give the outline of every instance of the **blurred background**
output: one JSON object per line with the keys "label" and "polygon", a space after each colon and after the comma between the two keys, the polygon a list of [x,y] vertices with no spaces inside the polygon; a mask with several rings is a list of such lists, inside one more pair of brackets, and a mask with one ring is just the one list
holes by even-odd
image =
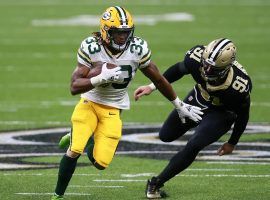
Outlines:
{"label": "blurred background", "polygon": [[[49,199],[53,193],[56,182],[59,161],[66,150],[57,148],[58,140],[70,129],[70,118],[79,96],[71,96],[69,89],[71,75],[77,64],[77,51],[82,40],[99,30],[99,19],[107,7],[118,5],[123,6],[132,14],[135,24],[135,35],[141,37],[147,41],[152,52],[152,59],[157,65],[160,71],[164,72],[171,65],[182,60],[187,50],[198,44],[206,44],[215,39],[223,37],[231,39],[237,46],[237,60],[245,67],[253,82],[252,101],[250,123],[232,155],[220,157],[216,155],[217,148],[230,137],[228,133],[217,142],[200,152],[197,158],[198,162],[194,162],[191,167],[165,185],[172,199],[191,200],[205,199],[212,200],[225,198],[237,200],[252,200],[256,199],[269,200],[270,126],[269,60],[270,44],[270,0],[264,0],[116,0],[0,0],[0,176],[0,200],[21,199]],[[64,199],[88,200],[115,199],[144,199],[145,182],[148,178],[157,174],[164,168],[170,158],[184,146],[191,133],[186,134],[174,143],[165,144],[158,140],[157,133],[161,124],[173,108],[169,101],[157,92],[136,102],[132,99],[134,90],[142,84],[149,84],[149,80],[139,70],[129,87],[131,102],[131,110],[122,112],[124,126],[123,135],[112,163],[108,169],[101,172],[90,166],[86,156],[82,156]],[[195,84],[190,75],[172,85],[182,100]],[[31,130],[29,129],[56,128],[43,130]],[[13,130],[20,130],[20,132],[9,132]]]}
{"label": "blurred background", "polygon": [[[147,41],[152,51],[152,59],[163,73],[170,65],[182,60],[186,51],[197,44],[207,44],[214,39],[222,37],[230,38],[238,48],[237,59],[246,69],[253,81],[252,102],[250,122],[270,122],[269,83],[269,76],[270,70],[269,66],[270,38],[270,0],[222,0],[218,1],[212,0],[146,0],[126,1],[94,0],[0,0],[0,131],[9,130],[29,129],[49,127],[70,127],[70,118],[75,104],[79,100],[79,96],[71,96],[69,90],[70,78],[77,61],[76,54],[82,40],[87,37],[93,32],[99,30],[99,18],[107,7],[114,5],[120,5],[126,8],[133,16],[136,28],[135,35],[143,38]],[[161,123],[173,107],[158,91],[136,103],[133,99],[133,92],[139,85],[148,84],[149,80],[139,72],[129,87],[129,92],[131,99],[131,110],[123,112],[123,119],[125,123],[131,122],[148,123]],[[173,85],[180,97],[183,98],[195,83],[190,76],[187,76]]]}

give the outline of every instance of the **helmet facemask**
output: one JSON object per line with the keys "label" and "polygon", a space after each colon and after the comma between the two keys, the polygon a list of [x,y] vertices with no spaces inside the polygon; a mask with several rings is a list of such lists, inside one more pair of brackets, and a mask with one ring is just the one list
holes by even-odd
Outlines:
{"label": "helmet facemask", "polygon": [[205,49],[201,58],[202,70],[202,75],[206,80],[206,81],[219,83],[220,81],[225,80],[225,79],[231,68],[235,59],[236,52],[236,48],[235,46],[230,40],[222,38],[222,39],[215,40],[208,44]]}
{"label": "helmet facemask", "polygon": [[232,65],[228,65],[221,68],[222,67],[215,67],[215,65],[212,65],[211,60],[209,63],[209,60],[204,60],[203,57],[201,61],[202,63],[202,72],[203,78],[204,76],[206,80],[211,82],[212,81],[216,81],[222,79],[224,79],[227,75],[229,71],[229,70]]}
{"label": "helmet facemask", "polygon": [[134,31],[134,27],[132,28],[112,28],[108,30],[108,33],[109,45],[113,48],[118,51],[122,51],[123,50],[127,47],[131,40],[132,40]]}

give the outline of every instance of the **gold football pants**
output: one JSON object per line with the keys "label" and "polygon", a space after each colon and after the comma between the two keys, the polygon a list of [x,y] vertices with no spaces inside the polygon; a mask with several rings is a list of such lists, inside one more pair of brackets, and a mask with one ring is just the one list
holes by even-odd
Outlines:
{"label": "gold football pants", "polygon": [[75,108],[71,119],[72,123],[72,129],[70,150],[77,153],[82,154],[87,143],[90,137],[94,134],[94,143],[93,156],[96,162],[103,167],[107,167],[110,163],[114,155],[122,133],[122,122],[120,118],[120,111],[119,109],[108,106],[95,103],[83,98],[81,99]]}

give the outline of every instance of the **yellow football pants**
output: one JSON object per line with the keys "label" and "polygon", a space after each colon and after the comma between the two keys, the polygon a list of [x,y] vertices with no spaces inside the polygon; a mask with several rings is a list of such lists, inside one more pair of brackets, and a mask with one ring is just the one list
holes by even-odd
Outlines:
{"label": "yellow football pants", "polygon": [[120,111],[119,109],[95,103],[82,98],[76,106],[72,115],[71,122],[72,120],[72,129],[70,150],[77,153],[82,154],[87,143],[90,137],[94,134],[94,145],[93,156],[96,162],[103,167],[107,167],[111,162],[122,134],[122,122],[120,118]]}

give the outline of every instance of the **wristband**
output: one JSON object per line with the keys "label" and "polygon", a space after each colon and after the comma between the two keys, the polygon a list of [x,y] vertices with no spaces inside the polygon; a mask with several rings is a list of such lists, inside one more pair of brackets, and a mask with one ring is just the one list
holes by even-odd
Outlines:
{"label": "wristband", "polygon": [[90,77],[90,81],[93,87],[94,86],[95,87],[101,84],[101,80],[100,76],[96,76],[91,78]]}
{"label": "wristband", "polygon": [[176,99],[170,102],[174,105],[174,107],[179,109],[182,105],[182,102],[177,96]]}
{"label": "wristband", "polygon": [[151,89],[152,91],[156,90],[156,86],[152,83],[148,85]]}

